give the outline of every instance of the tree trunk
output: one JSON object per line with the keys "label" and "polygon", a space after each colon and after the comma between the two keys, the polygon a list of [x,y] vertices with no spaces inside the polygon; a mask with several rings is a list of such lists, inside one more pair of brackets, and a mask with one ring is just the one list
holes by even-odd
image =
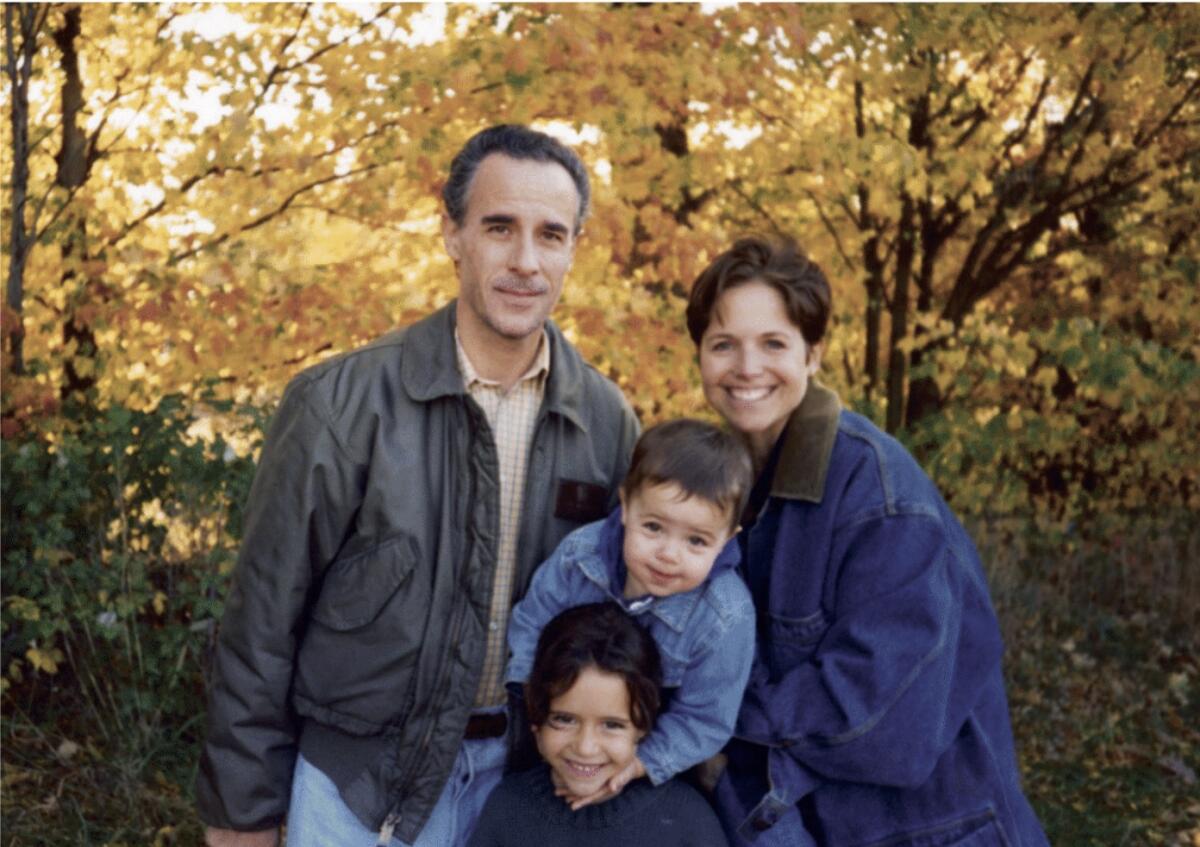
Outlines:
{"label": "tree trunk", "polygon": [[[921,223],[922,239],[921,263],[917,279],[917,313],[930,314],[933,309],[933,297],[932,282],[936,256],[945,240],[932,223],[932,214],[928,204],[923,202],[921,210]],[[941,408],[942,399],[936,381],[929,374],[910,379],[904,424],[907,428]],[[909,369],[910,373],[917,371],[924,363],[928,350],[918,343],[910,356]],[[922,330],[918,327],[914,335],[918,337]]]}
{"label": "tree trunk", "polygon": [[[76,366],[75,359],[96,360],[97,349],[93,328],[76,313],[80,298],[88,284],[75,268],[87,260],[87,234],[85,212],[78,210],[68,220],[60,246],[63,270],[61,280],[64,290],[70,292],[62,327],[63,345],[74,347],[74,355],[64,359],[64,382],[61,389],[62,399],[85,397],[96,383],[96,367],[82,370]],[[81,10],[77,4],[65,10],[62,26],[54,32],[54,39],[60,53],[60,65],[64,78],[61,93],[62,136],[61,147],[55,158],[57,163],[56,184],[69,191],[77,189],[85,183],[90,169],[90,160],[86,135],[79,125],[78,119],[83,107],[83,94],[76,41],[81,33]]]}
{"label": "tree trunk", "polygon": [[[886,428],[889,433],[896,433],[904,423],[908,384],[908,356],[900,347],[908,335],[909,317],[909,290],[912,279],[919,235],[924,235],[924,218],[919,230],[917,203],[907,188],[901,187],[901,210],[897,228],[897,250],[895,282],[891,306],[891,332],[889,346]],[[908,142],[915,151],[927,151],[931,144],[928,129],[930,117],[930,92],[928,88],[911,102]],[[937,63],[936,56],[928,50],[922,57],[932,76]],[[932,255],[923,254],[922,271],[932,273]],[[931,279],[920,278],[918,282],[921,297],[926,294],[925,288],[931,285]],[[920,247],[924,248],[926,244],[922,238]],[[935,82],[931,76],[930,87]]]}
{"label": "tree trunk", "polygon": [[[10,257],[6,285],[6,301],[15,318],[15,324],[9,329],[8,338],[11,373],[18,375],[24,374],[23,275],[29,248],[29,235],[26,230],[25,214],[28,180],[28,91],[40,22],[38,9],[32,4],[13,4],[5,6],[6,70],[12,91],[11,114],[12,139]],[[14,36],[14,18],[17,19],[21,39],[19,55]]]}
{"label": "tree trunk", "polygon": [[907,356],[900,347],[908,332],[909,291],[916,246],[916,236],[914,224],[914,202],[908,191],[903,191],[901,198],[901,212],[898,228],[898,240],[896,276],[891,306],[891,327],[887,384],[887,404],[886,427],[889,433],[897,433],[904,419]]}
{"label": "tree trunk", "polygon": [[[866,378],[865,397],[868,403],[872,402],[879,379],[881,320],[885,292],[883,275],[884,265],[879,252],[879,234],[870,212],[870,189],[864,182],[860,182],[857,188],[859,203],[859,229],[864,232],[871,231],[871,236],[863,242],[862,258],[866,276],[866,288],[867,292],[865,318],[866,333],[864,361],[864,370]],[[866,137],[866,126],[863,108],[863,86],[860,80],[854,84],[856,135],[860,141]]]}

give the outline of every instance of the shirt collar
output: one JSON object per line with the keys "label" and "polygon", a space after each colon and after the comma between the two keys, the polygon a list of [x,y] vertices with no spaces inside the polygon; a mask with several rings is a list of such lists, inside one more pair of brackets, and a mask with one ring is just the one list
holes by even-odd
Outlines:
{"label": "shirt collar", "polygon": [[[470,360],[462,344],[457,327],[455,327],[454,334],[457,362],[465,387],[469,389],[479,386],[500,386],[499,381],[487,379],[479,375]],[[550,371],[550,344],[544,327],[539,338],[537,352],[528,370],[518,379],[516,384],[532,379],[544,378]]]}
{"label": "shirt collar", "polygon": [[[457,365],[454,339],[456,300],[401,331],[404,353],[401,359],[401,378],[408,396],[416,402],[429,402],[437,398],[462,395],[466,390],[462,374]],[[543,330],[548,339],[550,370],[546,379],[543,410],[564,417],[580,430],[586,432],[589,415],[585,413],[585,402],[598,402],[596,390],[589,374],[590,366],[586,365],[553,321],[546,321]]]}

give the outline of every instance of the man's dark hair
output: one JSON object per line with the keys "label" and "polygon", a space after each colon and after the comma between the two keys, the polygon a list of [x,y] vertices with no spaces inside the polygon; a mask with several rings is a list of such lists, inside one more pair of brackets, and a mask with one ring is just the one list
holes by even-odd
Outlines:
{"label": "man's dark hair", "polygon": [[442,192],[446,213],[454,223],[461,226],[465,220],[470,185],[479,166],[488,155],[498,153],[514,159],[556,163],[562,166],[572,178],[579,197],[579,202],[574,231],[578,234],[587,215],[590,201],[590,184],[585,166],[573,150],[547,134],[519,125],[502,124],[490,127],[474,135],[455,156],[451,164],[450,173]]}
{"label": "man's dark hair", "polygon": [[525,689],[527,714],[531,724],[536,727],[544,725],[549,715],[551,701],[568,692],[582,671],[589,667],[623,677],[629,694],[631,721],[641,732],[650,732],[660,710],[662,675],[660,654],[652,636],[614,602],[604,602],[578,606],[560,613],[545,626],[539,638],[532,670]]}
{"label": "man's dark hair", "polygon": [[711,424],[698,420],[683,418],[659,424],[645,430],[635,444],[628,473],[622,485],[626,499],[643,486],[674,483],[689,497],[698,497],[713,503],[729,513],[731,526],[736,526],[742,514],[753,480],[752,462],[747,447],[739,438]]}
{"label": "man's dark hair", "polygon": [[775,238],[745,237],[735,242],[733,246],[715,258],[697,277],[691,290],[686,310],[688,331],[694,343],[699,344],[712,319],[715,306],[721,295],[729,290],[750,282],[761,282],[778,292],[784,301],[788,317],[799,330],[810,347],[821,342],[824,337],[832,305],[832,297],[829,283],[820,268],[807,257],[793,239],[786,237]]}

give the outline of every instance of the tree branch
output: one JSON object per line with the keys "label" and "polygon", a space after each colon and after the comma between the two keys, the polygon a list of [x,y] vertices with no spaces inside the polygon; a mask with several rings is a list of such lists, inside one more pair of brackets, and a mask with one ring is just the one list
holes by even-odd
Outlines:
{"label": "tree branch", "polygon": [[369,172],[383,166],[384,163],[372,163],[343,174],[336,174],[312,181],[294,190],[275,208],[236,230],[228,231],[195,247],[169,257],[167,261],[167,266],[174,266],[186,259],[224,243],[233,235],[252,230],[265,224],[282,214],[289,208],[297,197],[320,186]]}

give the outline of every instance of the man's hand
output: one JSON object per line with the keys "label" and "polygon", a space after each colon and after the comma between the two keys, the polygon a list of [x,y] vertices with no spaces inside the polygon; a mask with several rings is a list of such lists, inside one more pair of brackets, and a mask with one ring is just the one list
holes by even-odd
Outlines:
{"label": "man's hand", "polygon": [[593,794],[584,796],[574,795],[564,790],[555,792],[568,803],[574,812],[586,806],[606,801],[619,794],[630,781],[646,775],[645,767],[636,756],[631,763],[610,778],[608,782]]}
{"label": "man's hand", "polygon": [[247,832],[208,827],[205,832],[205,847],[279,847],[279,828],[267,830]]}

